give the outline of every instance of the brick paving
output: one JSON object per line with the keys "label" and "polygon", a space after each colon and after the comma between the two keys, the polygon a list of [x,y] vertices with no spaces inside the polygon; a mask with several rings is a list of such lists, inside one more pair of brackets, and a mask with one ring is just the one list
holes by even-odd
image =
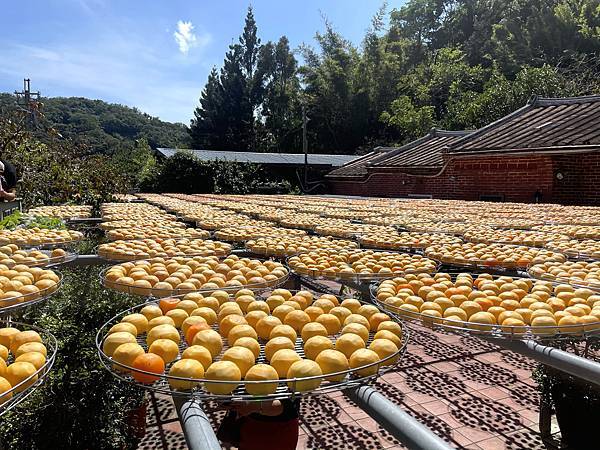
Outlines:
{"label": "brick paving", "polygon": [[[487,342],[473,337],[464,337],[412,326],[412,333],[407,352],[399,369],[380,378],[375,384],[375,388],[456,448],[479,450],[514,449],[546,449],[540,437],[538,428],[539,398],[531,373],[535,366],[534,362],[510,351],[502,350]],[[362,410],[355,405],[340,391],[326,396],[310,397],[302,401],[300,436],[297,449],[350,450],[400,449],[405,448]],[[146,436],[140,444],[140,449],[185,449],[186,445],[171,400],[167,397],[153,397],[149,407]],[[225,413],[215,411],[208,405],[207,409],[215,426]]]}

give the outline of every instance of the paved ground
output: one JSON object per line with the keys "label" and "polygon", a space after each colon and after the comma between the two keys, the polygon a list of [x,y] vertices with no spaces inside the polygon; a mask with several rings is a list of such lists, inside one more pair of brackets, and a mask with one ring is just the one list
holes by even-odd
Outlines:
{"label": "paved ground", "polygon": [[[412,334],[410,343],[400,369],[386,375],[376,383],[376,388],[455,447],[477,450],[508,449],[545,449],[538,430],[538,394],[530,373],[536,365],[531,361],[510,351],[502,351],[485,341],[418,328]],[[301,406],[301,433],[297,449],[366,450],[404,448],[372,419],[339,392],[331,395],[305,399]],[[186,445],[170,399],[152,397],[151,401],[146,436],[140,444],[140,449],[185,449]],[[211,419],[217,424],[223,413],[211,412]]]}

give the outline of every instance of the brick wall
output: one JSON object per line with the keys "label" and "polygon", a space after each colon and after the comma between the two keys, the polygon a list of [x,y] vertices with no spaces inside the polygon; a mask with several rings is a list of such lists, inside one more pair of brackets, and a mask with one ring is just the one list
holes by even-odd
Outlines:
{"label": "brick wall", "polygon": [[[561,155],[553,156],[554,174],[554,194],[553,198],[559,203],[572,204],[577,204],[600,205],[600,153]],[[561,181],[555,176],[560,172],[563,177]]]}
{"label": "brick wall", "polygon": [[580,191],[579,195],[573,200],[573,204],[585,204],[589,205],[600,206],[600,152],[578,155],[574,155],[573,158],[577,160],[581,166]]}
{"label": "brick wall", "polygon": [[[505,201],[518,202],[532,202],[537,189],[542,192],[542,201],[570,204],[600,204],[600,152],[591,154],[512,156],[505,156],[462,158],[449,160],[443,171],[435,176],[411,175],[391,170],[387,172],[379,171],[370,173],[366,179],[350,180],[329,180],[332,194],[391,197],[405,197],[409,194],[428,194],[436,198],[474,200],[479,200],[482,195],[501,195]],[[555,178],[558,171],[564,175],[562,181]]]}

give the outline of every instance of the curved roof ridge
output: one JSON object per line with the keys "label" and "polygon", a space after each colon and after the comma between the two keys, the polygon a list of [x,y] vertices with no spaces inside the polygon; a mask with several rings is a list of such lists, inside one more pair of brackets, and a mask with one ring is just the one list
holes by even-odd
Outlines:
{"label": "curved roof ridge", "polygon": [[509,114],[450,144],[445,150],[451,153],[486,151],[515,151],[535,149],[568,148],[579,146],[600,146],[600,95],[590,95],[586,96],[561,98],[547,98],[532,96],[526,105]]}
{"label": "curved roof ridge", "polygon": [[593,94],[591,95],[582,96],[574,97],[566,97],[562,98],[558,97],[542,97],[534,96],[530,101],[534,101],[535,106],[553,106],[567,104],[585,103],[596,102],[600,102],[600,94]]}

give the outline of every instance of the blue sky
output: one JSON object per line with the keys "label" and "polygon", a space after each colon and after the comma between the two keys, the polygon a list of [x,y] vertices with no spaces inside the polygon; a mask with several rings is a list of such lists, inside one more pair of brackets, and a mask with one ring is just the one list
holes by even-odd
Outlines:
{"label": "blue sky", "polygon": [[[251,3],[254,9],[260,36],[263,41],[278,39],[283,34],[287,35],[293,48],[302,43],[313,44],[315,32],[323,29],[323,13],[343,35],[358,45],[374,14],[381,5],[382,0],[256,0],[252,2],[240,0],[4,0],[0,22],[0,92],[11,92],[21,87],[24,76],[32,79],[32,88],[47,96],[81,96],[134,106],[164,120],[188,123],[210,69],[221,64],[227,47],[241,32],[247,7]],[[389,9],[401,6],[404,0],[388,0]]]}

